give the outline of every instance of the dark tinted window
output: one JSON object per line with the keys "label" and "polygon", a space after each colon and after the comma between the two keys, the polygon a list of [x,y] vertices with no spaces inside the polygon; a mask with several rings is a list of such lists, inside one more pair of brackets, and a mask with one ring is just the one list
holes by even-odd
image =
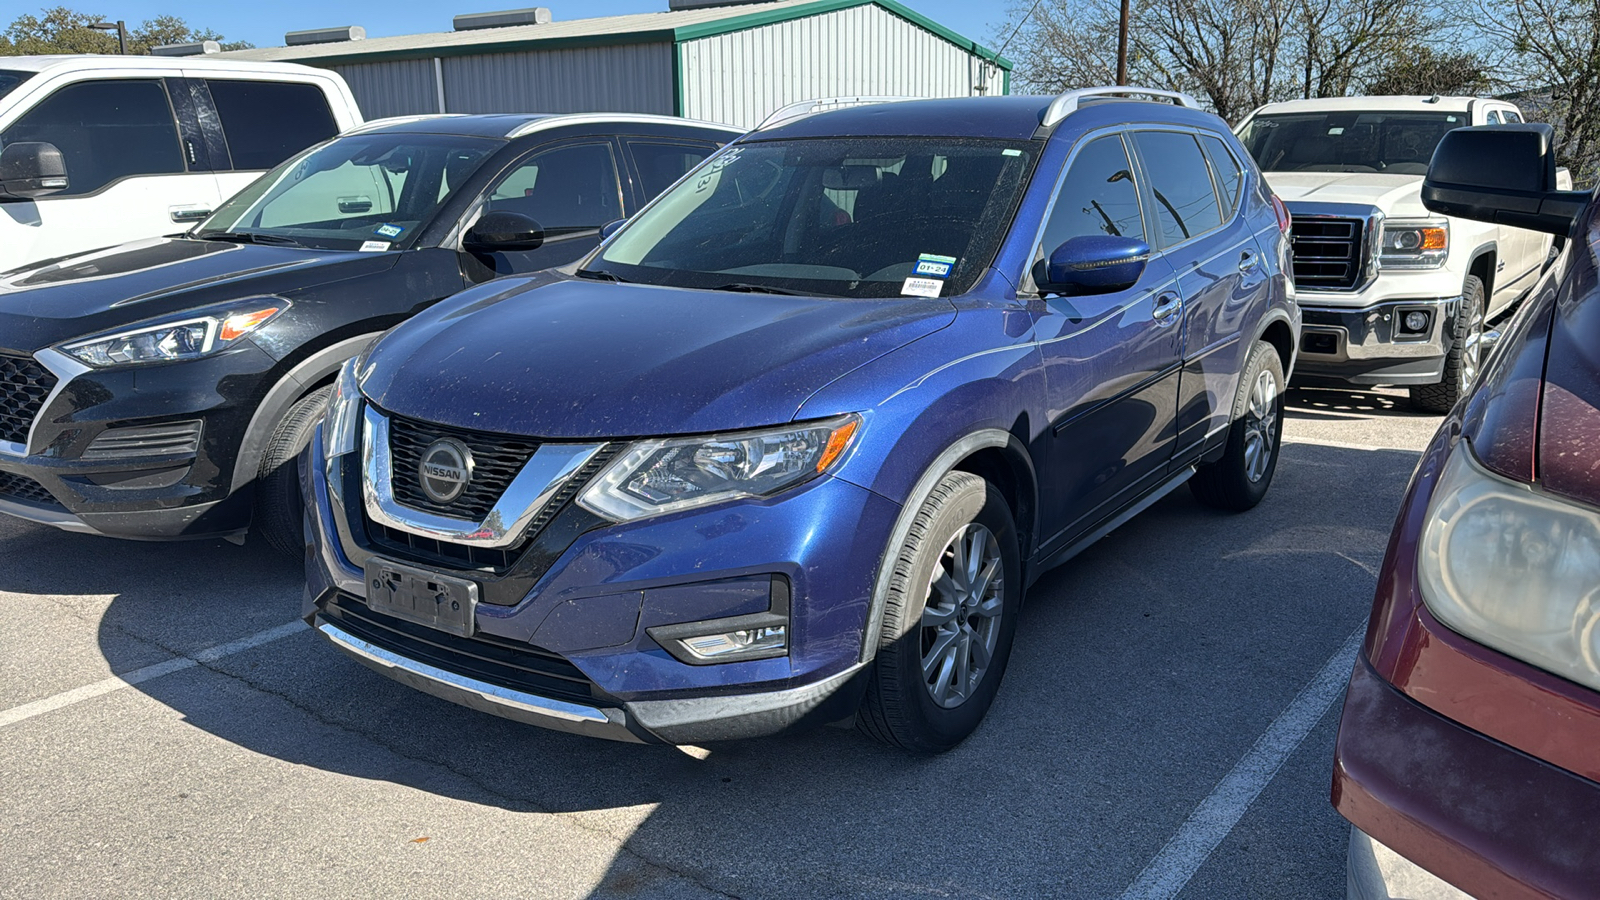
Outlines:
{"label": "dark tinted window", "polygon": [[1466,114],[1442,112],[1370,112],[1343,110],[1334,112],[1258,115],[1241,131],[1240,140],[1263,171],[1366,172],[1424,175],[1436,145],[1447,131],[1469,124]]}
{"label": "dark tinted window", "polygon": [[692,146],[681,144],[655,143],[630,141],[629,146],[642,179],[641,187],[646,199],[652,198],[668,188],[687,172],[715,151],[715,145]]}
{"label": "dark tinted window", "polygon": [[1165,245],[1170,246],[1218,227],[1222,223],[1216,195],[1207,164],[1194,137],[1186,133],[1168,132],[1138,132],[1135,136],[1155,200],[1153,212]]}
{"label": "dark tinted window", "polygon": [[492,210],[517,212],[529,216],[544,227],[547,234],[568,233],[593,229],[623,217],[614,155],[609,142],[563,146],[539,152],[516,166],[491,192],[489,205]]}
{"label": "dark tinted window", "polygon": [[174,118],[164,88],[156,81],[118,80],[75,83],[54,92],[0,134],[0,145],[30,141],[51,142],[64,153],[71,187],[54,197],[90,194],[115,180],[129,176],[180,173],[185,171]]}
{"label": "dark tinted window", "polygon": [[0,97],[3,97],[32,76],[35,73],[9,70],[0,70]]}
{"label": "dark tinted window", "polygon": [[1515,124],[1521,123],[1523,121],[1519,113],[1508,111],[1504,111],[1504,119],[1506,123]]}
{"label": "dark tinted window", "polygon": [[1145,239],[1138,194],[1127,152],[1121,137],[1111,136],[1096,139],[1084,147],[1077,155],[1064,179],[1043,238],[1042,251],[1047,255],[1070,238],[1086,235],[1109,235]]}
{"label": "dark tinted window", "polygon": [[1497,125],[1502,123],[1499,112],[1495,110],[1492,110],[1487,113],[1486,124]]}
{"label": "dark tinted window", "polygon": [[256,81],[207,80],[207,84],[222,123],[234,170],[268,170],[301,150],[334,136],[338,128],[322,90],[315,85]]}
{"label": "dark tinted window", "polygon": [[1210,157],[1222,200],[1224,217],[1231,216],[1238,203],[1242,181],[1242,169],[1238,160],[1233,154],[1224,141],[1217,137],[1207,135],[1201,137]]}

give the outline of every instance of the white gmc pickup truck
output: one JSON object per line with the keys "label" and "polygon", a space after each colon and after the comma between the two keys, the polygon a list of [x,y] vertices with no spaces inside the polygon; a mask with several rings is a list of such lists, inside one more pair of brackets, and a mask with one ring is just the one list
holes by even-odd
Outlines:
{"label": "white gmc pickup truck", "polygon": [[1296,371],[1297,381],[1409,386],[1412,404],[1428,411],[1447,412],[1475,378],[1484,353],[1485,323],[1503,315],[1530,290],[1550,253],[1552,237],[1521,229],[1430,214],[1420,203],[1420,188],[1435,147],[1446,132],[1464,126],[1521,123],[1523,115],[1510,103],[1472,98],[1391,96],[1320,99],[1278,103],[1260,107],[1239,125],[1237,133],[1291,213],[1296,292],[1305,319]]}

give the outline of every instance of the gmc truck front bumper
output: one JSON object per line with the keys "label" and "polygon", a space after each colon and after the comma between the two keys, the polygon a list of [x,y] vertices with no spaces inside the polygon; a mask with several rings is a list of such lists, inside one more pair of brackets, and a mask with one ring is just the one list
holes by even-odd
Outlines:
{"label": "gmc truck front bumper", "polygon": [[[1329,382],[1360,385],[1432,385],[1442,380],[1445,358],[1454,343],[1455,319],[1460,296],[1389,301],[1358,309],[1314,305],[1314,297],[1302,294],[1303,328],[1295,379],[1299,383]],[[1426,315],[1426,325],[1420,330],[1405,327],[1405,317],[1414,311]]]}

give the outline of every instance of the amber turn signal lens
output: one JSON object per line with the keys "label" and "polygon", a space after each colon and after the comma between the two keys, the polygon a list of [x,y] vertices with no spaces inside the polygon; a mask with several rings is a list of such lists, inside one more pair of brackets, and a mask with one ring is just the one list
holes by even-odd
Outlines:
{"label": "amber turn signal lens", "polygon": [[1429,251],[1443,250],[1447,248],[1448,233],[1445,228],[1437,227],[1425,227],[1420,230],[1422,241],[1420,250]]}
{"label": "amber turn signal lens", "polygon": [[820,473],[825,471],[835,462],[848,446],[860,423],[858,419],[850,419],[833,432],[817,464],[816,470]]}
{"label": "amber turn signal lens", "polygon": [[229,342],[245,335],[254,330],[278,313],[282,307],[275,306],[229,315],[223,322],[218,337],[221,342]]}

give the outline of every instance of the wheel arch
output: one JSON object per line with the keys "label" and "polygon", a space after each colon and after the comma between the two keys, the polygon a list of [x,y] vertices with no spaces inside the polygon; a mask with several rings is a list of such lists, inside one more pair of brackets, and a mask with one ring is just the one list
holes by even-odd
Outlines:
{"label": "wheel arch", "polygon": [[1254,340],[1268,342],[1277,351],[1287,381],[1291,375],[1293,366],[1297,353],[1297,349],[1294,330],[1287,314],[1278,311],[1266,317],[1260,327]]}
{"label": "wheel arch", "polygon": [[1487,311],[1494,295],[1494,282],[1498,257],[1498,246],[1492,240],[1475,248],[1469,258],[1467,276],[1477,276],[1484,286],[1484,302]]}
{"label": "wheel arch", "polygon": [[1011,505],[1019,539],[1019,553],[1025,572],[1037,530],[1038,486],[1032,459],[1020,434],[1027,435],[1027,419],[1023,414],[1009,431],[991,427],[972,430],[950,444],[927,465],[909,493],[882,552],[873,584],[859,658],[864,663],[875,658],[880,640],[884,607],[895,561],[894,550],[904,542],[921,507],[945,475],[952,471],[962,471],[977,475],[994,484]]}
{"label": "wheel arch", "polygon": [[270,387],[252,415],[235,462],[230,492],[237,492],[254,481],[274,429],[290,407],[311,392],[333,380],[344,361],[357,355],[381,333],[375,332],[344,339],[314,352],[291,368]]}

